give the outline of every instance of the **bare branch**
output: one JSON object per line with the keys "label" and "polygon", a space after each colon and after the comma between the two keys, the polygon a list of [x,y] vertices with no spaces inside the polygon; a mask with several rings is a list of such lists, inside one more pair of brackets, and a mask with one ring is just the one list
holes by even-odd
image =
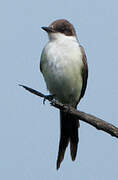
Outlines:
{"label": "bare branch", "polygon": [[104,131],[113,136],[118,138],[118,128],[113,125],[109,123],[107,123],[107,122],[92,115],[88,114],[84,112],[82,112],[71,107],[68,107],[68,106],[56,101],[57,100],[52,100],[49,96],[45,96],[45,95],[33,89],[23,85],[18,85],[21,86],[27,90],[28,91],[32,93],[45,99],[46,99],[51,102],[51,105],[59,109],[67,112],[73,115],[74,116],[78,117],[78,119],[83,121],[93,126],[99,130],[100,130]]}

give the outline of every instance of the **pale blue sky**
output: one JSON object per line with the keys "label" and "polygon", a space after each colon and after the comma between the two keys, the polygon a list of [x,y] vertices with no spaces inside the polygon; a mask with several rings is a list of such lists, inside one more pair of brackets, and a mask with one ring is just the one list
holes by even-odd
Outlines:
{"label": "pale blue sky", "polygon": [[5,0],[0,2],[0,80],[1,84],[0,103],[1,115],[0,122],[0,180],[42,180],[53,179],[57,180],[66,179],[70,180],[74,179],[89,180],[109,180],[118,178],[118,140],[103,132],[99,131],[87,124],[81,122],[80,133],[80,140],[77,158],[74,163],[70,160],[69,148],[67,151],[63,162],[59,171],[56,171],[56,162],[58,150],[59,137],[60,131],[59,114],[58,110],[50,106],[47,101],[44,107],[41,99],[35,96],[30,94],[17,85],[19,83],[25,84],[42,92],[47,94],[45,83],[39,70],[39,57],[44,46],[48,39],[46,33],[41,30],[41,26],[49,25],[54,19],[65,18],[75,25],[78,36],[80,42],[85,48],[87,55],[89,67],[89,76],[88,85],[85,97],[82,100],[79,107],[80,110],[90,113],[118,126],[118,50],[118,0],[111,1],[105,0],[83,0],[79,1],[65,0],[56,1],[36,0]]}

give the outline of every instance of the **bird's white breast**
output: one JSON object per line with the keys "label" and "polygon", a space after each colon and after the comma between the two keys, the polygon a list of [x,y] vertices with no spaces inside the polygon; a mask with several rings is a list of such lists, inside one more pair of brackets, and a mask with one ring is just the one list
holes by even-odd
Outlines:
{"label": "bird's white breast", "polygon": [[42,72],[47,85],[48,90],[49,88],[50,93],[56,95],[57,99],[63,103],[68,104],[70,104],[74,106],[78,101],[81,93],[82,85],[82,66],[83,68],[82,56],[80,48],[78,43],[77,40],[72,37],[66,38],[62,38],[62,40],[59,36],[59,39],[50,41],[48,43],[45,47],[42,53],[41,60]]}

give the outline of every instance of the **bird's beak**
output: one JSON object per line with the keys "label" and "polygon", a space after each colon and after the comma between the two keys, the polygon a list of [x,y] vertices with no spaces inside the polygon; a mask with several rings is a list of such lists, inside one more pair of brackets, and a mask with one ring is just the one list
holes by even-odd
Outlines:
{"label": "bird's beak", "polygon": [[50,27],[41,27],[42,29],[49,33],[54,33],[55,31]]}

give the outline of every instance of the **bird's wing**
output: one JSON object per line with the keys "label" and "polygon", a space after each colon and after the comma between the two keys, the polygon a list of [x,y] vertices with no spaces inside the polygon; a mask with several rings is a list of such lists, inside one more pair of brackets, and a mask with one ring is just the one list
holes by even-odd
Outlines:
{"label": "bird's wing", "polygon": [[84,96],[87,85],[88,73],[88,69],[87,58],[83,47],[81,46],[80,46],[82,54],[82,60],[84,65],[83,66],[82,73],[82,77],[83,83],[81,93],[79,100]]}

